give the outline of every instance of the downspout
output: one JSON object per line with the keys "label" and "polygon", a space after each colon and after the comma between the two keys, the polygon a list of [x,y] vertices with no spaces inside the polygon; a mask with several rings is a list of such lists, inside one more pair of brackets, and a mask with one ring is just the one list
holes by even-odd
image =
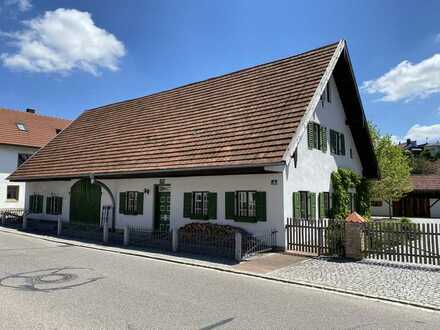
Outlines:
{"label": "downspout", "polygon": [[110,195],[112,203],[112,230],[114,233],[115,229],[115,199],[109,187],[104,183],[95,179],[93,174],[91,174],[90,177],[91,184],[96,184],[100,186]]}

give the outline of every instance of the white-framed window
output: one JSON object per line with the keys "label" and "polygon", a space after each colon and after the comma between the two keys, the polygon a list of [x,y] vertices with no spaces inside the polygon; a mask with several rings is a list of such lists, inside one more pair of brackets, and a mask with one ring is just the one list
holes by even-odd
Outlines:
{"label": "white-framed window", "polygon": [[135,191],[131,191],[127,192],[127,212],[130,214],[136,214],[137,212],[137,192]]}
{"label": "white-framed window", "polygon": [[20,131],[27,132],[27,129],[25,124],[23,123],[16,123],[17,130],[18,128]]}
{"label": "white-framed window", "polygon": [[7,188],[7,200],[14,201],[18,201],[19,199],[19,186],[17,185],[8,185]]}
{"label": "white-framed window", "polygon": [[195,216],[208,216],[208,192],[193,192],[192,201],[193,201],[192,210],[192,214]]}
{"label": "white-framed window", "polygon": [[237,194],[237,215],[240,217],[256,217],[256,191],[238,191]]}

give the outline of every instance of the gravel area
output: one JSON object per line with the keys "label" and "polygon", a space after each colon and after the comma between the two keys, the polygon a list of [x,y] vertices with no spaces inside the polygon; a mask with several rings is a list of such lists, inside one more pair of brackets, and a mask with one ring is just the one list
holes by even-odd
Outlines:
{"label": "gravel area", "polygon": [[430,266],[421,266],[399,263],[395,263],[365,260],[357,262],[350,262],[341,260],[327,259],[310,259],[300,263],[274,271],[267,275],[284,279],[301,281],[313,284],[326,286],[344,290],[355,291],[359,293],[414,303],[433,306],[440,307],[440,267]]}

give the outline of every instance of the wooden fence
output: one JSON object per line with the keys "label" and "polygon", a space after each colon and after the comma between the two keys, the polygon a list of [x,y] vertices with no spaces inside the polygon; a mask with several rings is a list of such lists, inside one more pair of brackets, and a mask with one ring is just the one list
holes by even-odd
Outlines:
{"label": "wooden fence", "polygon": [[366,257],[374,259],[424,264],[440,265],[440,225],[432,223],[421,224],[401,223],[386,221],[388,222],[377,222],[365,224],[364,237],[364,249]]}
{"label": "wooden fence", "polygon": [[288,218],[286,226],[287,242],[287,249],[290,251],[313,255],[342,256],[344,255],[344,243],[345,223],[342,221],[327,219],[310,220],[306,219],[296,219]]}

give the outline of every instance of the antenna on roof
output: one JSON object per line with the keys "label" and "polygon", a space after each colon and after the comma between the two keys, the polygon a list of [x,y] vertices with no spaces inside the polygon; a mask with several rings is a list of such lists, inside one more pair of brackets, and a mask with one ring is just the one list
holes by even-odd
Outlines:
{"label": "antenna on roof", "polygon": [[27,113],[31,113],[32,114],[36,113],[36,110],[32,108],[27,108],[26,111]]}

